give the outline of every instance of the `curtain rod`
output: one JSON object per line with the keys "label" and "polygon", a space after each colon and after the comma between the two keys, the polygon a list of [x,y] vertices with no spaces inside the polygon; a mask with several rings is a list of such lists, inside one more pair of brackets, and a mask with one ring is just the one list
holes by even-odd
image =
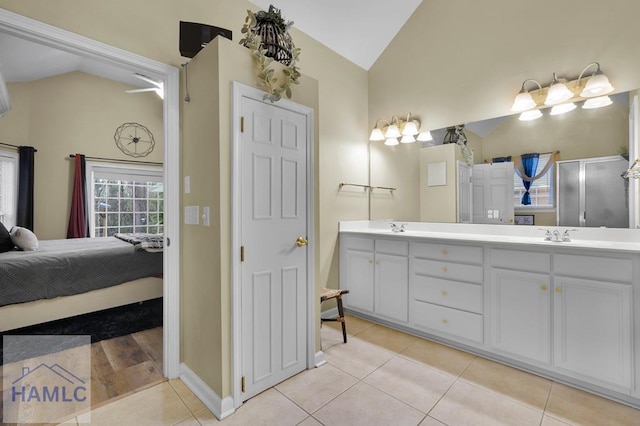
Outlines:
{"label": "curtain rod", "polygon": [[[0,145],[16,148],[16,149],[21,147],[19,146],[14,145],[1,142],[0,141]],[[34,148],[34,152],[38,152],[37,149]]]}
{"label": "curtain rod", "polygon": [[[112,159],[111,158],[95,157],[85,156],[85,159],[92,160],[100,160],[109,162],[124,163],[146,164],[151,165],[158,165],[162,166],[163,164],[164,163],[146,161],[134,160]],[[76,156],[75,154],[71,154],[70,153],[69,158],[75,158]]]}

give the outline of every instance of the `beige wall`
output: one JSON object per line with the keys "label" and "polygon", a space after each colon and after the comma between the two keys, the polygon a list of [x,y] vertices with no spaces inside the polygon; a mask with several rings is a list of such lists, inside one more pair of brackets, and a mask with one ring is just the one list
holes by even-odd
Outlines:
{"label": "beige wall", "polygon": [[[368,73],[304,34],[294,29],[292,35],[297,46],[302,49],[300,64],[302,73],[318,81],[319,94],[316,125],[318,130],[316,167],[317,196],[316,285],[338,287],[337,232],[339,220],[368,219],[368,198],[346,191],[338,192],[338,182],[368,183],[367,137],[368,133]],[[79,0],[58,0],[55,7],[43,7],[41,0],[0,0],[1,7],[135,53],[178,67],[188,59],[180,57],[178,49],[179,35],[178,26],[180,20],[206,23],[232,30],[235,43],[241,38],[240,31],[248,9],[257,10],[256,6],[245,0],[219,0],[215,2],[200,0],[187,0],[183,1],[159,0],[152,3],[117,0],[106,2]],[[221,389],[220,378],[229,374],[230,362],[225,358],[221,372],[211,373],[210,378],[216,382],[215,389]],[[188,160],[182,164],[184,174],[191,173],[192,165]],[[253,67],[247,65],[246,71],[250,76]],[[247,81],[255,84],[255,77]],[[219,331],[228,334],[229,329]]]}
{"label": "beige wall", "polygon": [[[420,220],[428,222],[442,222],[453,223],[457,222],[457,188],[458,187],[456,160],[463,161],[460,147],[456,144],[447,144],[420,149],[420,178],[419,182],[421,207],[420,212]],[[428,168],[430,163],[439,163],[443,161],[446,165],[446,184],[439,186],[429,186],[428,181]]]}
{"label": "beige wall", "polygon": [[[550,83],[552,72],[575,79],[585,66],[596,59],[618,92],[640,88],[640,57],[633,54],[637,48],[633,30],[637,25],[640,3],[634,0],[618,0],[601,7],[578,0],[529,2],[521,1],[429,0],[422,3],[371,69],[369,73],[369,127],[373,127],[376,119],[412,113],[418,117],[426,128],[442,128],[454,124],[475,121],[509,114],[511,105],[523,81],[528,78],[538,79],[542,84]],[[385,161],[375,164],[384,167],[382,180],[393,181],[387,177],[397,176],[396,184],[409,195],[384,206],[380,213],[374,209],[373,216],[407,218],[414,217],[418,207],[410,195],[416,193],[417,182],[412,171],[418,168],[416,148],[412,147],[385,155]],[[377,180],[382,168],[371,166],[372,181]]]}
{"label": "beige wall", "polygon": [[158,162],[163,162],[163,147],[162,102],[154,93],[132,94],[125,93],[131,86],[79,72],[74,72],[29,83],[9,83],[8,87],[13,107],[0,121],[0,140],[6,143],[33,146],[38,150],[35,157],[34,210],[34,230],[39,239],[57,239],[66,238],[69,214],[74,166],[68,159],[68,154],[79,153],[89,156],[119,159],[133,159],[120,151],[113,138],[116,128],[126,122],[137,122],[149,128],[157,142],[153,151],[146,157],[139,160]]}
{"label": "beige wall", "polygon": [[[252,62],[249,50],[223,39],[217,39],[195,57],[190,65],[190,78],[191,102],[183,108],[183,173],[191,177],[191,193],[183,195],[184,205],[212,206],[211,223],[218,225],[209,227],[190,225],[183,226],[182,250],[182,360],[208,384],[218,395],[227,396],[231,393],[231,233],[231,160],[232,82],[237,81],[249,85],[255,83]],[[318,99],[318,82],[304,75],[294,93],[292,101],[314,108],[317,123]],[[317,216],[319,208],[316,189],[314,196]],[[317,159],[318,146],[316,142],[314,155]],[[318,138],[317,126],[314,138]],[[316,227],[315,238],[319,234]]]}
{"label": "beige wall", "polygon": [[629,140],[628,125],[629,106],[615,103],[610,106],[598,109],[586,110],[579,107],[568,113],[558,116],[550,116],[546,113],[539,119],[532,121],[524,122],[519,120],[517,115],[508,117],[482,140],[484,159],[489,161],[495,157],[512,155],[517,156],[525,153],[559,151],[561,160],[617,155],[623,146],[628,147]]}

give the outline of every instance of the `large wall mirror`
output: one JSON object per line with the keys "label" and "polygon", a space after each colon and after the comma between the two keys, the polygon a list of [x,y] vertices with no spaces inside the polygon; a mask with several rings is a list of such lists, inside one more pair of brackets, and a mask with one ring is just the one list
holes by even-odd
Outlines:
{"label": "large wall mirror", "polygon": [[[634,97],[639,91],[611,94],[612,104],[595,110],[582,108],[584,102],[576,102],[577,108],[562,115],[550,115],[550,109],[543,109],[541,118],[529,121],[521,121],[518,114],[463,124],[468,146],[474,153],[474,165],[493,163],[499,158],[511,159],[519,165],[521,155],[529,153],[540,153],[538,171],[542,170],[548,158],[552,158],[557,161],[548,173],[550,178],[546,182],[546,187],[530,189],[532,196],[549,197],[549,201],[543,207],[519,206],[524,189],[522,181],[515,174],[513,181],[514,214],[517,222],[539,226],[592,226],[629,227],[629,211],[636,211],[634,196],[629,194],[630,181],[620,176],[629,165],[629,152],[636,156],[634,146],[630,147],[631,111]],[[558,205],[562,206],[563,212],[567,211],[568,205],[577,203],[580,180],[584,180],[585,166],[588,173],[598,173],[593,180],[605,195],[597,196],[587,188],[588,203],[582,205],[582,218],[558,223]],[[432,157],[429,150],[436,154],[446,135],[446,128],[432,131],[434,141],[425,143],[419,150],[421,158]],[[434,222],[461,222],[454,216],[437,213],[430,216],[421,214],[422,220]],[[558,181],[567,181],[567,172],[576,169],[576,183],[569,188],[558,186]],[[443,209],[442,204],[433,198],[427,203],[422,202],[421,209]],[[623,202],[624,212],[615,212],[610,208],[615,200]],[[603,170],[604,160],[618,162],[612,170]],[[608,218],[596,222],[596,215],[604,215]],[[457,186],[451,186],[447,191],[456,191]],[[577,160],[587,160],[586,166]],[[509,224],[514,223],[512,219],[502,223]],[[376,170],[371,170],[375,180]],[[638,183],[632,182],[632,189]],[[422,189],[421,198],[425,197]],[[441,218],[433,220],[428,217]],[[558,179],[559,171],[562,176]]]}

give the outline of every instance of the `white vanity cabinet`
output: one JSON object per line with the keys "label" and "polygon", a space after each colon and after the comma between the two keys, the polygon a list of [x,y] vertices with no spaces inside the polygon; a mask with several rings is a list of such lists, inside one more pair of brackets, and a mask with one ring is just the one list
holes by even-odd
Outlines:
{"label": "white vanity cabinet", "polygon": [[341,240],[341,249],[340,288],[350,290],[349,294],[342,299],[346,308],[368,314],[373,314],[387,320],[402,323],[406,323],[408,319],[408,258],[409,242],[401,240],[389,240],[380,238],[342,235]]}
{"label": "white vanity cabinet", "polygon": [[410,279],[410,325],[415,328],[448,338],[464,339],[476,343],[483,343],[483,282],[484,278],[483,255],[483,248],[478,246],[467,246],[444,243],[426,243],[412,242],[410,249],[411,256]]}
{"label": "white vanity cabinet", "polygon": [[626,256],[607,257],[569,254],[555,254],[554,259],[554,321],[553,325],[554,339],[553,365],[563,373],[607,387],[629,392],[632,384],[632,302],[633,258]]}
{"label": "white vanity cabinet", "polygon": [[550,364],[551,318],[551,254],[531,251],[492,248],[490,252],[491,265],[490,282],[487,290],[489,302],[490,343],[492,350],[529,361]]}
{"label": "white vanity cabinet", "polygon": [[341,256],[342,258],[340,272],[340,288],[347,289],[351,292],[343,298],[343,303],[345,307],[351,308],[369,313],[373,313],[374,303],[374,244],[375,240],[373,238],[350,236],[343,236],[341,239]]}

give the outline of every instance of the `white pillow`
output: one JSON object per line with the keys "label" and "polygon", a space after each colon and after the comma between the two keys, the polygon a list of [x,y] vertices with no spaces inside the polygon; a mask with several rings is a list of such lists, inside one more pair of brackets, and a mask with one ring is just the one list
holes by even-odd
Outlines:
{"label": "white pillow", "polygon": [[23,227],[13,226],[10,232],[11,239],[14,244],[20,249],[26,251],[34,251],[38,249],[39,245],[38,239],[34,233],[28,229]]}

